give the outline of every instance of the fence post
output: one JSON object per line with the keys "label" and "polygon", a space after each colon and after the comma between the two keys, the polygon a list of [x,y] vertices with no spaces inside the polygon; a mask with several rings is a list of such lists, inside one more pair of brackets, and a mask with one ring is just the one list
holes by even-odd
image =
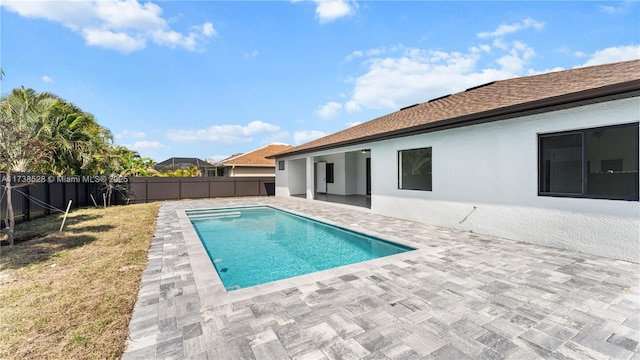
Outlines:
{"label": "fence post", "polygon": [[148,190],[148,180],[149,179],[145,178],[145,203],[148,203],[148,197],[149,199]]}
{"label": "fence post", "polygon": [[67,201],[67,187],[65,182],[64,181],[59,183],[60,184],[61,184],[63,191],[62,190],[63,196],[63,205],[60,207],[64,206],[65,201]]}
{"label": "fence post", "polygon": [[[51,188],[51,184],[48,180],[46,183],[46,202],[47,204],[51,204],[51,191],[50,186]],[[45,210],[46,215],[50,215],[51,214],[51,210],[48,206]]]}
{"label": "fence post", "polygon": [[25,195],[22,196],[25,197],[25,221],[29,221],[30,219],[30,206],[31,202],[30,197],[30,186],[26,186],[25,189]]}
{"label": "fence post", "polygon": [[182,185],[181,178],[178,178],[178,183],[179,197],[180,201],[182,198]]}

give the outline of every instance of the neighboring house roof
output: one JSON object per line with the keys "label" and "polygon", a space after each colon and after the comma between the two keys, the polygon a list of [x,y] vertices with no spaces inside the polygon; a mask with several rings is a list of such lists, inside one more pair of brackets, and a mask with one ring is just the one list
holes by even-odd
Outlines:
{"label": "neighboring house roof", "polygon": [[236,157],[243,154],[244,153],[236,153],[221,160],[216,162],[215,163],[216,166],[222,166],[222,164],[226,161]]}
{"label": "neighboring house roof", "polygon": [[237,155],[223,160],[217,163],[218,166],[260,166],[275,166],[275,160],[266,158],[268,157],[287,150],[293,148],[291,145],[279,143],[274,143],[247,153]]}
{"label": "neighboring house roof", "polygon": [[164,167],[169,166],[177,166],[184,165],[188,166],[207,167],[213,166],[213,165],[204,160],[197,158],[177,157],[173,157],[158,163],[156,163],[156,166]]}
{"label": "neighboring house roof", "polygon": [[298,154],[379,140],[503,119],[562,108],[570,104],[611,96],[622,94],[637,96],[640,89],[640,60],[630,61],[554,72],[493,82],[470,88],[465,91],[437,98],[424,103],[414,105],[370,121],[301,145],[277,154],[272,157]]}

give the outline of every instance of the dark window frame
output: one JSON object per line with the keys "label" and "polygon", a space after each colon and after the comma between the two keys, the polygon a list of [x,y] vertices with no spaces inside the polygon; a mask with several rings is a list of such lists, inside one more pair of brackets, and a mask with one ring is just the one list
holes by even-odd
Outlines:
{"label": "dark window frame", "polygon": [[278,170],[280,171],[285,170],[285,161],[283,160],[279,160],[278,163]]}
{"label": "dark window frame", "polygon": [[431,157],[433,163],[433,149],[432,145],[427,147],[415,148],[398,150],[396,160],[397,158],[397,187],[399,190],[420,191],[433,191],[433,173],[432,175],[433,168],[433,164],[431,164],[431,170],[430,174],[431,180],[431,186],[427,189],[421,188],[403,187],[401,186],[402,180],[402,165],[401,154],[402,152],[422,150],[427,150],[427,149],[431,151]]}
{"label": "dark window frame", "polygon": [[334,183],[334,163],[326,163],[326,174],[325,172],[326,182],[327,184],[332,183]]}
{"label": "dark window frame", "polygon": [[[606,126],[587,128],[557,132],[547,133],[537,133],[538,158],[537,160],[538,182],[538,196],[547,197],[581,198],[588,199],[601,199],[612,200],[635,201],[639,201],[639,195],[637,191],[635,194],[623,195],[597,195],[588,193],[588,179],[589,169],[587,156],[588,142],[586,135],[588,132],[626,127],[635,127],[637,135],[639,124],[637,121],[630,123]],[[581,193],[562,193],[558,192],[542,191],[543,187],[543,153],[542,140],[546,138],[561,136],[571,135],[574,134],[581,134],[581,162],[582,170],[581,174],[582,180],[581,189]],[[639,140],[636,137],[635,153],[638,153]],[[640,164],[636,164],[636,168],[640,171]],[[636,189],[638,187],[637,178],[636,179]]]}

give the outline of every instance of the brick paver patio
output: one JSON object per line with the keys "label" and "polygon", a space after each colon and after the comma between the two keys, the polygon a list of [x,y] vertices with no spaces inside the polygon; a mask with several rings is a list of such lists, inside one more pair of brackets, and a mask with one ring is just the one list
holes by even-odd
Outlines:
{"label": "brick paver patio", "polygon": [[[130,326],[130,336],[123,359],[185,358],[194,359],[596,359],[640,359],[640,264],[631,263],[432,226],[371,214],[368,209],[341,206],[301,199],[272,197],[170,202],[163,204]],[[193,238],[193,230],[186,232],[183,210],[187,209],[255,205],[266,204],[391,240],[413,244],[419,248],[412,252],[228,293],[221,290],[213,267]]]}

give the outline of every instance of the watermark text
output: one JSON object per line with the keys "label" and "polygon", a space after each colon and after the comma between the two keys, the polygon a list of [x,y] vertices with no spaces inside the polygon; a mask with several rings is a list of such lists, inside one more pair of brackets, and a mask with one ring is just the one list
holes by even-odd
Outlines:
{"label": "watermark text", "polygon": [[[130,178],[123,176],[66,176],[44,175],[11,175],[11,182],[14,183],[128,183]],[[0,177],[0,183],[6,183],[7,179],[6,175],[2,174]]]}

